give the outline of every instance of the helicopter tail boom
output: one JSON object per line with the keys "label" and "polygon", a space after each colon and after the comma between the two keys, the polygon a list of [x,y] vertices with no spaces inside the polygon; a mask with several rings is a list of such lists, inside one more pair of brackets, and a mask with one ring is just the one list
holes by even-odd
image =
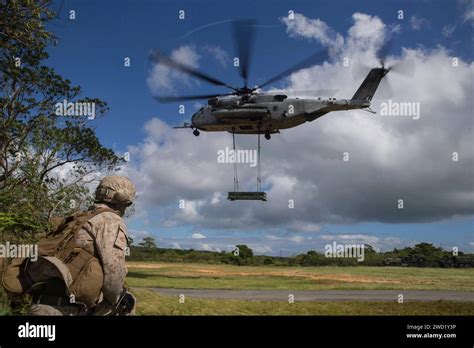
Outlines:
{"label": "helicopter tail boom", "polygon": [[352,98],[352,100],[359,100],[370,101],[374,95],[383,77],[387,74],[389,70],[382,67],[383,68],[374,68],[370,70],[370,71]]}

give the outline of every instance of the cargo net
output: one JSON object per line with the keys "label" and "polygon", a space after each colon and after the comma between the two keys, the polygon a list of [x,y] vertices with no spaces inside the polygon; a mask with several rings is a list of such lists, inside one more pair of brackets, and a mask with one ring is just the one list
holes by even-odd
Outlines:
{"label": "cargo net", "polygon": [[[234,201],[237,200],[254,200],[267,201],[266,193],[261,191],[261,175],[260,154],[261,150],[260,139],[260,132],[258,135],[257,158],[257,170],[258,170],[256,191],[252,192],[253,191],[241,192],[239,190],[239,185],[237,167],[237,161],[234,161],[234,192],[228,192],[228,200]],[[233,148],[235,154],[236,152],[235,133],[232,133],[233,139]]]}

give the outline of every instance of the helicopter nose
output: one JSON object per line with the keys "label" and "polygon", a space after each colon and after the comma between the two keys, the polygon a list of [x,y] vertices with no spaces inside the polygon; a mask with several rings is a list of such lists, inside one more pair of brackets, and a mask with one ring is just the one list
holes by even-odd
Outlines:
{"label": "helicopter nose", "polygon": [[191,118],[191,123],[193,126],[197,126],[198,120],[197,112],[196,114],[195,112]]}

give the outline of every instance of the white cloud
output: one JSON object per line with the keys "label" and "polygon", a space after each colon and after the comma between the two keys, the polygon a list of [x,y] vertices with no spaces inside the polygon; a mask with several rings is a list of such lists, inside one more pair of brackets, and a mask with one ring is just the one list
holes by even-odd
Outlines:
{"label": "white cloud", "polygon": [[[194,86],[197,81],[188,75],[159,63],[152,66],[147,79],[148,86],[152,93],[157,95],[166,94],[172,94],[176,92],[177,87],[183,86],[188,87]],[[170,56],[171,59],[184,65],[195,69],[199,68],[202,57],[210,57],[218,62],[222,66],[229,64],[230,59],[228,53],[220,47],[215,45],[207,45],[199,48],[193,45],[183,45],[171,51]],[[194,107],[200,107],[201,103],[196,103]]]}
{"label": "white cloud", "polygon": [[201,243],[199,247],[197,248],[200,250],[208,251],[221,252],[221,249],[218,247],[212,244],[208,243]]}
{"label": "white cloud", "polygon": [[215,59],[221,66],[225,67],[230,63],[230,59],[228,54],[225,50],[218,46],[214,46],[208,45],[203,47],[204,51],[211,55],[211,57]]}
{"label": "white cloud", "polygon": [[205,243],[201,243],[201,250],[208,251],[212,251],[213,249],[209,244]]}
{"label": "white cloud", "polygon": [[[189,76],[174,69],[172,69],[162,64],[154,64],[147,79],[147,82],[150,89],[154,94],[167,93],[174,93],[177,83],[179,83],[190,86],[191,80]],[[200,57],[196,51],[195,48],[189,45],[183,45],[172,51],[170,55],[170,58],[184,65],[194,68],[199,68],[199,61]]]}
{"label": "white cloud", "polygon": [[271,247],[267,245],[255,244],[249,244],[248,246],[251,248],[254,253],[254,254],[261,255],[268,255],[272,253],[272,249]]}
{"label": "white cloud", "polygon": [[309,223],[309,222],[304,223],[297,221],[295,221],[287,227],[292,231],[301,232],[306,232],[310,233],[319,232],[321,229],[321,225],[313,223]]}
{"label": "white cloud", "polygon": [[295,243],[302,243],[305,239],[304,237],[296,235],[290,237],[287,239]]}
{"label": "white cloud", "polygon": [[173,242],[170,244],[171,248],[176,249],[181,249],[181,247],[179,243],[177,242]]}
{"label": "white cloud", "polygon": [[380,47],[386,38],[386,27],[379,17],[375,16],[371,16],[363,13],[355,13],[352,17],[354,22],[353,26],[348,29],[348,41],[347,45],[349,49],[360,51],[373,50]]}
{"label": "white cloud", "polygon": [[216,205],[220,203],[222,198],[222,194],[218,192],[214,192],[213,196],[210,203],[213,205]]}
{"label": "white cloud", "polygon": [[269,240],[274,240],[272,241],[276,240],[280,240],[283,238],[273,235],[266,235],[266,238]]}
{"label": "white cloud", "polygon": [[193,239],[205,239],[206,237],[206,236],[200,233],[193,233],[192,236]]}
{"label": "white cloud", "polygon": [[206,203],[202,200],[197,200],[195,201],[186,201],[184,206],[185,207],[180,209],[180,211],[177,215],[181,220],[190,223],[198,222],[201,217],[198,211],[199,206],[201,206]]}
{"label": "white cloud", "polygon": [[319,19],[309,19],[301,14],[295,12],[293,20],[287,17],[282,17],[281,20],[287,27],[287,31],[290,36],[297,37],[303,37],[309,39],[315,39],[321,42],[323,46],[339,47],[344,44],[344,38],[333,30],[325,23]]}
{"label": "white cloud", "polygon": [[384,237],[381,244],[385,249],[385,250],[394,248],[402,246],[404,243],[404,241],[399,238],[395,237]]}
{"label": "white cloud", "polygon": [[296,243],[298,244],[303,242],[306,240],[305,237],[297,235],[281,236],[280,236],[268,234],[265,237],[266,240],[271,241],[283,241]]}

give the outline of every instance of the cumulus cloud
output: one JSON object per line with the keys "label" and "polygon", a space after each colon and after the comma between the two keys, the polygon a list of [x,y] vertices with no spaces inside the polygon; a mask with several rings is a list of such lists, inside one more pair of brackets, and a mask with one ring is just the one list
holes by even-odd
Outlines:
{"label": "cumulus cloud", "polygon": [[[148,73],[147,81],[150,91],[154,94],[175,93],[178,87],[183,86],[187,87],[192,86],[196,83],[196,79],[194,79],[188,75],[159,63],[153,65]],[[199,47],[195,45],[190,45],[186,44],[178,47],[169,54],[170,58],[186,66],[196,69],[200,67],[200,61],[204,58],[211,58],[218,62],[221,66],[225,67],[229,63],[230,59],[228,53],[218,45],[206,45]]]}
{"label": "cumulus cloud", "polygon": [[206,237],[206,236],[200,233],[193,233],[192,236],[193,239],[205,239]]}
{"label": "cumulus cloud", "polygon": [[389,32],[385,25],[380,18],[376,16],[372,16],[362,13],[356,13],[352,16],[354,23],[349,29],[348,34],[347,45],[346,49],[352,51],[367,51],[371,52],[374,51],[380,47],[386,39]]}
{"label": "cumulus cloud", "polygon": [[[154,64],[147,79],[148,86],[153,93],[158,94],[163,92],[170,93],[175,91],[176,83],[183,83],[189,85],[191,82],[189,76],[166,66],[162,64]],[[173,50],[170,55],[172,59],[184,65],[194,68],[198,68],[200,56],[199,55],[194,47],[190,45],[183,45]]]}
{"label": "cumulus cloud", "polygon": [[253,251],[255,254],[260,255],[267,255],[272,254],[273,251],[271,247],[269,246],[257,244],[250,244],[249,246]]}
{"label": "cumulus cloud", "polygon": [[[140,188],[142,205],[157,219],[158,226],[192,225],[196,228],[243,231],[260,229],[290,231],[303,238],[309,233],[320,233],[321,227],[329,223],[382,222],[386,223],[429,222],[474,214],[472,123],[474,66],[460,59],[458,66],[454,66],[450,52],[439,46],[431,49],[420,47],[403,47],[401,55],[388,57],[387,63],[409,62],[415,66],[413,77],[406,77],[390,72],[387,78],[394,92],[393,101],[420,103],[421,119],[374,115],[361,111],[333,112],[313,122],[283,131],[262,144],[262,165],[263,185],[268,197],[268,202],[229,202],[225,197],[233,187],[233,166],[217,163],[217,151],[231,145],[231,135],[224,133],[203,133],[197,138],[186,132],[176,132],[160,119],[154,117],[145,126],[146,138],[133,148],[133,155],[138,159],[128,172]],[[350,98],[362,81],[340,63],[344,56],[373,67],[379,65],[375,54],[393,30],[378,17],[355,12],[352,25],[345,36],[335,32],[326,23],[297,14],[293,22],[282,19],[290,36],[317,40],[326,46],[335,45],[338,49],[331,62],[296,72],[287,79],[288,88],[296,90],[337,88],[337,97]],[[257,172],[251,168],[239,166],[239,182],[242,190],[255,190]],[[237,136],[237,146],[241,148],[256,148],[256,139],[252,136]],[[387,81],[383,81],[371,107],[379,112]],[[398,246],[398,240],[379,239],[367,242]],[[399,210],[396,203],[403,198],[404,208]],[[343,152],[349,153],[349,161],[343,161]],[[453,161],[453,153],[458,153],[459,161]],[[179,208],[179,200],[184,200],[185,208]],[[294,202],[294,208],[289,208],[290,199]],[[289,243],[275,238],[274,242]],[[271,250],[279,250],[272,243]]]}

